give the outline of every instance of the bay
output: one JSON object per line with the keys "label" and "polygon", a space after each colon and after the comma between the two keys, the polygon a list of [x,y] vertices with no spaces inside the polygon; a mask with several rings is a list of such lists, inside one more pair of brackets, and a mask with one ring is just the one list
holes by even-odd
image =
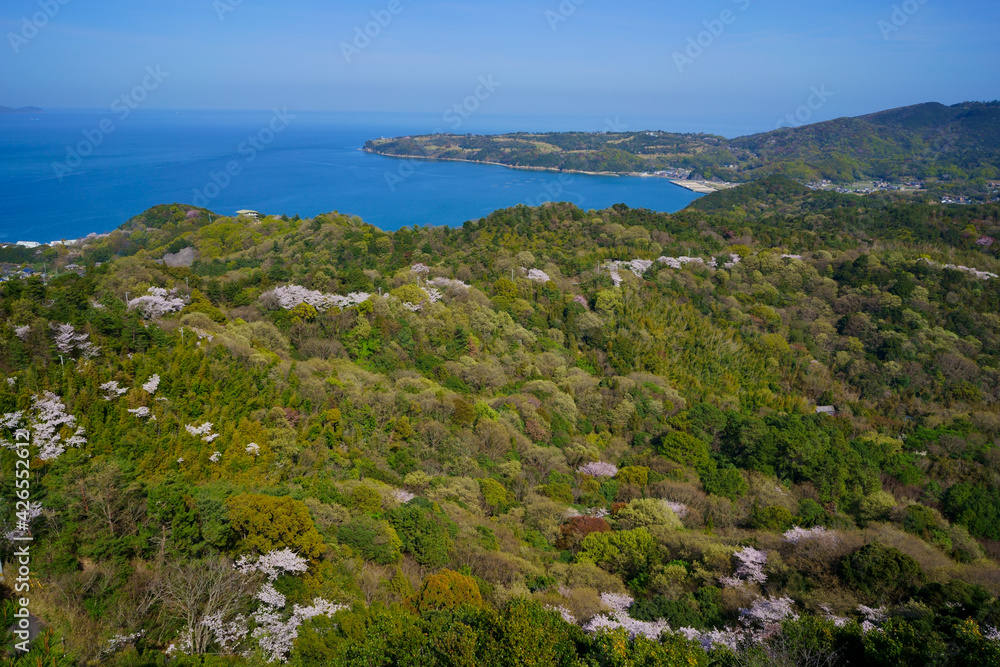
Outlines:
{"label": "bay", "polygon": [[[131,217],[155,205],[165,203],[196,204],[227,216],[244,207],[265,213],[310,216],[335,210],[356,216],[387,231],[413,225],[456,225],[517,204],[537,205],[545,201],[569,201],[584,209],[601,209],[617,203],[669,212],[680,210],[700,196],[661,178],[598,176],[519,170],[493,165],[394,159],[360,151],[366,139],[448,130],[434,114],[374,114],[270,111],[137,111],[61,110],[35,114],[0,114],[0,241],[51,241],[110,231]],[[603,119],[502,117],[482,116],[465,121],[460,131],[484,134],[517,131],[600,130]]]}

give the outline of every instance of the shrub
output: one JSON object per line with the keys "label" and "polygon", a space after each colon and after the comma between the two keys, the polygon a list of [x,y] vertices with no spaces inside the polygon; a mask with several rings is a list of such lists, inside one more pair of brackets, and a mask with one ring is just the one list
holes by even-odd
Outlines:
{"label": "shrub", "polygon": [[426,509],[421,507],[414,501],[393,509],[386,517],[401,541],[401,550],[412,555],[417,562],[428,567],[441,567],[448,562],[448,552],[451,542],[447,529],[442,520]]}
{"label": "shrub", "polygon": [[374,561],[381,564],[390,564],[399,560],[402,542],[393,528],[387,521],[375,519],[369,516],[362,516],[340,527],[337,534],[337,538],[342,544],[346,544],[359,552],[365,559]]}
{"label": "shrub", "polygon": [[863,639],[867,664],[906,667],[915,667],[936,664],[936,659],[945,653],[946,647],[938,634],[925,622],[910,622],[902,619],[890,618],[882,627],[880,632],[866,632]]}
{"label": "shrub", "polygon": [[593,562],[608,570],[619,574],[628,581],[647,574],[649,567],[656,556],[657,550],[655,540],[646,528],[606,533],[592,533],[583,540],[580,559]]}
{"label": "shrub", "polygon": [[869,600],[879,604],[886,602],[896,602],[909,596],[925,581],[926,577],[916,560],[895,548],[884,545],[878,542],[873,542],[842,558],[840,565],[840,577],[850,586],[860,594]]}
{"label": "shrub", "polygon": [[628,632],[622,628],[599,634],[593,644],[593,664],[605,665],[609,667],[630,667],[640,665],[662,665],[666,666],[681,665],[692,667],[703,667],[709,664],[708,656],[697,642],[687,640],[681,635],[665,632],[660,641],[652,640],[640,635],[630,640]]}
{"label": "shrub", "polygon": [[698,609],[698,605],[693,597],[676,600],[669,599],[663,596],[658,595],[647,599],[639,600],[632,605],[628,612],[631,617],[643,621],[651,622],[661,619],[666,619],[674,627],[691,627],[698,628],[703,627],[703,619]]}
{"label": "shrub", "polygon": [[770,506],[762,508],[754,505],[749,518],[749,523],[752,528],[764,530],[777,531],[784,531],[792,525],[793,521],[793,517],[790,511],[784,507],[776,506]]}
{"label": "shrub", "polygon": [[799,504],[797,518],[795,523],[805,528],[809,528],[820,525],[825,525],[827,521],[828,517],[826,510],[817,502],[810,498],[803,498]]}
{"label": "shrub", "polygon": [[507,489],[503,487],[500,483],[492,479],[486,478],[477,480],[483,500],[484,504],[491,514],[502,514],[508,509],[513,500]]}
{"label": "shrub", "polygon": [[1000,493],[988,490],[981,485],[964,482],[950,487],[943,498],[945,514],[955,522],[967,527],[972,534],[978,537],[994,540],[1000,540]]}
{"label": "shrub", "polygon": [[579,547],[582,540],[592,533],[610,532],[611,528],[603,518],[590,516],[577,516],[569,519],[559,528],[562,536],[556,544],[561,549],[575,549]]}
{"label": "shrub", "polygon": [[405,600],[406,607],[420,614],[430,611],[451,610],[462,606],[481,607],[485,606],[479,587],[473,578],[445,568],[440,572],[425,578],[417,592]]}
{"label": "shrub", "polygon": [[352,507],[364,513],[375,513],[380,511],[382,507],[382,499],[378,492],[373,489],[362,485],[358,485],[351,492],[351,500]]}
{"label": "shrub", "polygon": [[954,559],[962,563],[970,563],[985,557],[981,546],[969,533],[965,526],[959,525],[953,525],[948,528],[948,538],[950,541],[952,550],[951,554]]}
{"label": "shrub", "polygon": [[895,506],[895,498],[889,493],[880,490],[873,493],[860,497],[856,504],[854,513],[857,519],[862,525],[872,521],[878,521],[886,519],[891,511]]}
{"label": "shrub", "polygon": [[926,541],[941,547],[948,551],[952,548],[951,540],[946,529],[946,525],[942,518],[933,509],[917,504],[907,506],[903,512],[902,521],[903,529],[907,532],[918,536]]}
{"label": "shrub", "polygon": [[572,504],[574,500],[572,489],[570,485],[564,482],[554,482],[539,487],[542,494],[557,502]]}
{"label": "shrub", "polygon": [[649,468],[642,466],[628,466],[619,470],[616,479],[620,484],[633,484],[640,487],[647,486],[649,479]]}
{"label": "shrub", "polygon": [[677,431],[673,431],[663,435],[658,441],[656,445],[657,450],[664,456],[679,463],[700,470],[707,470],[711,462],[710,453],[707,443],[687,433]]}
{"label": "shrub", "polygon": [[666,506],[663,500],[648,498],[633,500],[614,515],[614,521],[617,528],[622,529],[631,529],[643,527],[663,526],[673,530],[679,530],[682,526],[680,521],[676,514]]}
{"label": "shrub", "polygon": [[493,530],[487,526],[480,525],[475,527],[478,535],[478,542],[481,547],[489,551],[499,551],[499,542]]}
{"label": "shrub", "polygon": [[706,493],[725,497],[734,501],[746,495],[749,490],[749,485],[740,471],[735,468],[725,468],[707,472],[701,475],[702,484]]}

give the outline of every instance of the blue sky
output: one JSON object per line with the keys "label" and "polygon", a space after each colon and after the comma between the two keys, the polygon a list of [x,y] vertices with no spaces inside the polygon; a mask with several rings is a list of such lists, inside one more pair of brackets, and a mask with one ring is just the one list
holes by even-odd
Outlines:
{"label": "blue sky", "polygon": [[[732,134],[772,129],[781,118],[812,101],[808,122],[928,101],[948,103],[998,98],[1000,4],[994,0],[913,0],[889,2],[878,0],[715,0],[708,2],[577,0],[448,0],[4,0],[0,12],[0,105],[104,108],[142,83],[149,66],[169,74],[141,100],[144,109],[270,109],[441,113],[477,92],[480,76],[500,84],[490,91],[480,88],[479,114],[611,118],[629,126]],[[354,39],[369,23],[370,43]],[[813,88],[829,92],[822,103],[811,97]],[[385,26],[376,26],[372,13],[380,14]]]}

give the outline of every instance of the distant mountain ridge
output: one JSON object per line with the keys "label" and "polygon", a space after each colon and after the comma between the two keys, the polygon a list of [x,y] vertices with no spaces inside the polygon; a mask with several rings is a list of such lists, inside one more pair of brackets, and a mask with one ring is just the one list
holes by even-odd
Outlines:
{"label": "distant mountain ridge", "polygon": [[31,106],[18,108],[12,108],[4,106],[0,106],[0,113],[36,113],[43,112],[43,109],[36,107]]}

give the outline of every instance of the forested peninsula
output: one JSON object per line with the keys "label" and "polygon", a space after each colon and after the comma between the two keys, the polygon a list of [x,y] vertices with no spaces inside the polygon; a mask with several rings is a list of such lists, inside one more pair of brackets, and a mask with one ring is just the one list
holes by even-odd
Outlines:
{"label": "forested peninsula", "polygon": [[1000,102],[968,102],[950,106],[928,103],[860,116],[804,125],[792,117],[776,130],[732,139],[710,134],[665,132],[656,130],[634,131],[517,133],[499,135],[441,134],[374,139],[365,143],[364,150],[387,156],[426,159],[471,161],[517,167],[593,173],[631,174],[652,173],[680,180],[732,183],[750,182],[772,175],[781,175],[825,189],[865,182],[865,189],[916,190],[936,198],[970,197],[982,202],[996,199],[1000,181]]}

